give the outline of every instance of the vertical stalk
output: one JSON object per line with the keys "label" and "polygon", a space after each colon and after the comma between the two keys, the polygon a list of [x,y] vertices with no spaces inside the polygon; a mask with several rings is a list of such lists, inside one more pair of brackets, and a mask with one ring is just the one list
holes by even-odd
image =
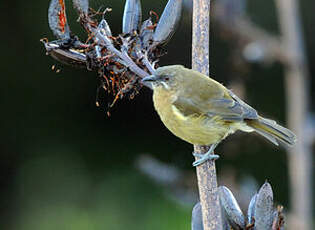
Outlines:
{"label": "vertical stalk", "polygon": [[[215,162],[213,161],[208,161],[197,167],[197,175],[200,201],[202,208],[202,215],[204,230],[221,230],[222,226],[221,213],[219,200],[217,186],[217,180]],[[193,0],[193,15],[192,56],[192,68],[206,75],[209,75],[209,42],[210,20],[210,0]],[[205,153],[209,148],[206,146],[194,146],[194,151],[200,153]]]}
{"label": "vertical stalk", "polygon": [[311,222],[312,222],[311,207],[312,203],[311,199],[312,179],[311,175],[312,167],[312,159],[311,144],[306,136],[305,129],[306,122],[309,109],[310,98],[309,93],[309,77],[302,32],[298,7],[298,0],[276,0],[277,8],[283,37],[282,39],[284,47],[289,55],[289,63],[286,67],[285,72],[285,79],[287,99],[287,115],[288,125],[297,135],[298,140],[295,146],[288,150],[289,169],[291,192],[291,205],[292,215],[289,220],[288,229],[312,229]]}

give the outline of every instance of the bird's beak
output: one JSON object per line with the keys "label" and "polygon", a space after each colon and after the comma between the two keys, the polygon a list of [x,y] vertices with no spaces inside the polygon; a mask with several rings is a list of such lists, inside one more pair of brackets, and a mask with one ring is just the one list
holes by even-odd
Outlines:
{"label": "bird's beak", "polygon": [[150,76],[145,77],[140,81],[143,83],[152,83],[156,81],[157,81],[157,76],[153,75],[148,75]]}

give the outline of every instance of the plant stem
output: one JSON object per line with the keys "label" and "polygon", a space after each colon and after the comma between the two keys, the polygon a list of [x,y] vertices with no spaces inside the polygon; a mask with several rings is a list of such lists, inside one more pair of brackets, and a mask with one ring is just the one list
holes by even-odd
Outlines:
{"label": "plant stem", "polygon": [[312,229],[312,187],[312,156],[311,143],[305,131],[307,117],[309,113],[310,96],[309,95],[309,75],[305,52],[302,30],[298,8],[298,0],[276,0],[277,8],[279,16],[280,24],[283,36],[282,40],[285,48],[288,52],[290,61],[286,67],[285,72],[285,80],[287,97],[287,117],[289,126],[297,135],[298,141],[292,148],[288,149],[289,171],[290,176],[292,216],[290,217],[288,227],[290,229]]}
{"label": "plant stem", "polygon": [[[222,230],[222,223],[221,212],[218,194],[217,183],[216,169],[214,161],[208,161],[197,167],[197,173],[200,201],[202,208],[202,215],[204,230]],[[192,50],[192,68],[206,75],[209,75],[209,42],[210,20],[210,0],[193,0],[193,27]],[[205,153],[210,148],[206,146],[194,146],[194,151],[200,153]]]}

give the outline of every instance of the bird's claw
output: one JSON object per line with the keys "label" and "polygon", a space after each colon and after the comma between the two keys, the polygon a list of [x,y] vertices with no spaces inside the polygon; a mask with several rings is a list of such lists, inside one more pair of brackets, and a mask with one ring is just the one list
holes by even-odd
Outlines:
{"label": "bird's claw", "polygon": [[193,152],[192,155],[195,157],[201,158],[206,154],[202,154]]}
{"label": "bird's claw", "polygon": [[199,159],[195,161],[194,161],[192,165],[195,167],[200,165],[209,160],[217,160],[219,157],[219,155],[209,153],[203,154],[194,153],[192,154],[196,157],[200,157],[200,159]]}

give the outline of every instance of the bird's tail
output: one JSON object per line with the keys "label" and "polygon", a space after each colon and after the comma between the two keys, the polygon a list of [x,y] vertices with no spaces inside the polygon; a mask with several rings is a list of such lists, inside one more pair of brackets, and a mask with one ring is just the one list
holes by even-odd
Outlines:
{"label": "bird's tail", "polygon": [[279,125],[274,121],[266,118],[259,117],[258,119],[252,120],[248,120],[246,121],[247,125],[251,127],[258,133],[263,136],[276,145],[280,145],[277,143],[280,142],[287,146],[293,146],[296,141],[296,135],[291,131],[290,130]]}

